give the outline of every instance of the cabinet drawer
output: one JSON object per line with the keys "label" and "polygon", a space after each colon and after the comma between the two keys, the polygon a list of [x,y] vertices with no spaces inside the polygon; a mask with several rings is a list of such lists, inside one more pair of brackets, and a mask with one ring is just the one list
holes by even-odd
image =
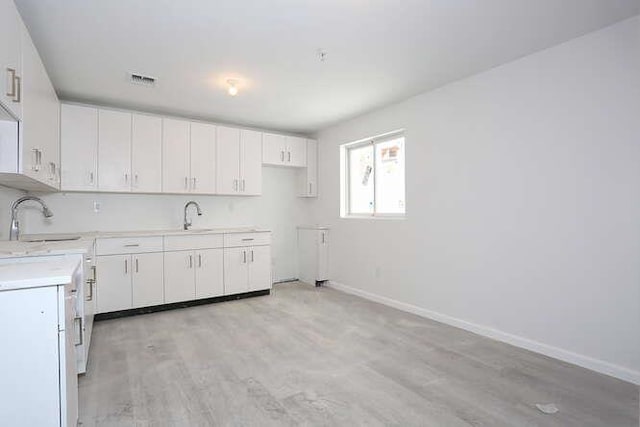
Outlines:
{"label": "cabinet drawer", "polygon": [[259,245],[271,245],[271,232],[259,232],[257,233],[242,233],[224,234],[224,246],[227,247],[254,246]]}
{"label": "cabinet drawer", "polygon": [[202,235],[186,235],[164,236],[164,246],[166,251],[188,250],[222,248],[223,246],[223,234],[204,234]]}
{"label": "cabinet drawer", "polygon": [[96,240],[96,251],[97,255],[106,255],[123,254],[136,253],[159,252],[163,252],[163,241],[162,236],[152,236],[148,237],[138,237],[116,238],[100,238]]}

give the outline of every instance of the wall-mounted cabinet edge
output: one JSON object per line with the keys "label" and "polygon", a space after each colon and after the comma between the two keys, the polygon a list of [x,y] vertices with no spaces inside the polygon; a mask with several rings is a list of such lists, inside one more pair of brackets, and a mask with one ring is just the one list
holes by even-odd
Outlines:
{"label": "wall-mounted cabinet edge", "polygon": [[28,32],[13,2],[2,0],[0,5],[0,71],[3,75],[3,86],[0,92],[0,185],[25,190],[50,192],[58,190],[60,181],[59,128],[59,102],[45,68]]}
{"label": "wall-mounted cabinet edge", "polygon": [[[61,192],[97,192],[151,194],[186,194],[257,196],[262,194],[262,167],[264,163],[265,136],[275,134],[214,124],[83,104],[63,103],[60,110],[62,166]],[[303,138],[278,135],[285,144],[284,151],[285,166],[298,168],[300,173],[310,171],[315,175],[317,168],[315,164],[309,167],[309,161],[317,157],[308,153],[309,141]],[[303,194],[301,189],[300,195],[308,198],[312,194]],[[313,189],[315,182],[314,177],[310,182]]]}

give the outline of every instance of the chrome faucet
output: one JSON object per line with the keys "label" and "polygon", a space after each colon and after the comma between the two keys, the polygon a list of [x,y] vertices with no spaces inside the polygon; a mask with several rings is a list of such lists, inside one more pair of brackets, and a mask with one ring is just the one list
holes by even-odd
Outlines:
{"label": "chrome faucet", "polygon": [[183,229],[187,231],[192,224],[192,222],[187,220],[187,215],[188,207],[191,205],[195,206],[198,217],[202,215],[202,212],[200,207],[198,203],[194,201],[189,201],[185,204],[184,209],[184,216]]}
{"label": "chrome faucet", "polygon": [[12,204],[11,209],[10,240],[18,240],[20,233],[20,228],[19,223],[17,219],[17,212],[18,208],[23,202],[30,201],[34,201],[40,204],[42,208],[42,212],[45,218],[49,218],[53,216],[53,214],[43,201],[38,197],[26,195],[18,199]]}

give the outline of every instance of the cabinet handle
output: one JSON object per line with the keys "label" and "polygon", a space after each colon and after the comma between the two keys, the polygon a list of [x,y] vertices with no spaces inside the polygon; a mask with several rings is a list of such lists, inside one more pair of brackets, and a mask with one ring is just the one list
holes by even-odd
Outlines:
{"label": "cabinet handle", "polygon": [[138,273],[139,271],[139,260],[137,257],[135,260],[135,272]]}
{"label": "cabinet handle", "polygon": [[36,148],[35,148],[33,149],[32,149],[34,157],[33,165],[32,166],[32,170],[36,172],[39,171],[38,159],[39,159],[38,151],[40,151]]}
{"label": "cabinet handle", "polygon": [[77,322],[79,334],[77,343],[75,343],[75,346],[78,346],[83,345],[83,331],[82,333],[83,327],[83,318],[81,317],[76,317],[75,316],[74,321],[80,321],[78,322]]}
{"label": "cabinet handle", "polygon": [[238,180],[236,179],[234,179],[234,182],[233,187],[234,191],[238,191]]}
{"label": "cabinet handle", "polygon": [[6,92],[6,96],[11,98],[15,97],[16,93],[16,79],[15,81],[16,74],[16,70],[12,68],[6,68],[8,74],[7,76],[11,82],[11,90]]}
{"label": "cabinet handle", "polygon": [[309,183],[309,193],[311,196],[312,192],[312,183]]}
{"label": "cabinet handle", "polygon": [[137,172],[134,176],[134,186],[137,187],[138,185],[138,176]]}
{"label": "cabinet handle", "polygon": [[192,189],[195,190],[196,188],[196,184],[197,180],[196,177],[193,177],[192,180]]}
{"label": "cabinet handle", "polygon": [[200,254],[198,254],[198,267],[201,268],[202,266],[202,255]]}
{"label": "cabinet handle", "polygon": [[85,300],[88,301],[92,301],[93,299],[93,285],[94,281],[90,279],[89,279],[85,281],[89,286],[89,293],[86,297]]}
{"label": "cabinet handle", "polygon": [[242,192],[244,192],[246,187],[245,179],[242,179]]}
{"label": "cabinet handle", "polygon": [[253,264],[254,260],[254,252],[255,251],[251,250],[251,261]]}
{"label": "cabinet handle", "polygon": [[252,241],[255,239],[253,238],[242,238],[241,241]]}
{"label": "cabinet handle", "polygon": [[292,152],[288,151],[288,162],[291,162],[291,153]]}
{"label": "cabinet handle", "polygon": [[91,185],[95,184],[94,183],[94,174],[93,172],[89,172],[90,184]]}
{"label": "cabinet handle", "polygon": [[323,233],[325,232],[321,233],[322,237],[322,244],[325,244],[326,240],[325,237],[325,233]]}
{"label": "cabinet handle", "polygon": [[189,268],[193,268],[193,256],[191,255],[189,255]]}
{"label": "cabinet handle", "polygon": [[16,87],[16,93],[14,98],[12,101],[16,103],[20,103],[21,101],[21,80],[20,76],[15,76],[14,81],[15,79]]}
{"label": "cabinet handle", "polygon": [[138,243],[134,244],[125,244],[124,247],[138,247],[141,245]]}
{"label": "cabinet handle", "polygon": [[126,258],[124,261],[124,268],[125,274],[128,274],[128,261]]}
{"label": "cabinet handle", "polygon": [[285,153],[283,149],[281,152],[281,161],[284,162],[284,157]]}
{"label": "cabinet handle", "polygon": [[128,184],[129,180],[129,175],[130,174],[126,173],[124,175],[125,180],[125,184]]}
{"label": "cabinet handle", "polygon": [[243,251],[243,263],[246,263],[247,262],[246,251]]}
{"label": "cabinet handle", "polygon": [[188,188],[188,177],[185,177],[184,180],[184,189],[187,190]]}
{"label": "cabinet handle", "polygon": [[15,76],[16,87],[17,87],[15,98],[12,101],[16,103],[20,103],[21,101],[21,79],[19,76]]}

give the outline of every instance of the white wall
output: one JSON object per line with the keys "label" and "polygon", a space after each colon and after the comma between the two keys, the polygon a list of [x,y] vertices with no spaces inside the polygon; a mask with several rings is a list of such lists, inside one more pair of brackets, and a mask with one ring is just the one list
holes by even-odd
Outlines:
{"label": "white wall", "polygon": [[[635,18],[319,132],[320,171],[316,221],[331,225],[331,278],[363,295],[627,379],[640,383],[640,18]],[[339,219],[339,144],[402,128],[407,130],[407,218],[399,221]]]}
{"label": "white wall", "polygon": [[[181,229],[184,203],[189,200],[195,200],[202,206],[203,216],[199,217],[190,209],[190,216],[194,217],[193,228],[237,226],[259,226],[271,229],[273,238],[272,254],[274,280],[284,280],[296,277],[296,226],[306,222],[309,199],[297,198],[297,172],[292,169],[263,167],[263,195],[258,197],[156,195],[89,193],[63,193],[40,195],[54,213],[52,219],[44,219],[37,208],[25,208],[21,213],[23,233],[56,233],[60,232]],[[101,203],[101,212],[95,213],[93,207],[94,200]]]}

